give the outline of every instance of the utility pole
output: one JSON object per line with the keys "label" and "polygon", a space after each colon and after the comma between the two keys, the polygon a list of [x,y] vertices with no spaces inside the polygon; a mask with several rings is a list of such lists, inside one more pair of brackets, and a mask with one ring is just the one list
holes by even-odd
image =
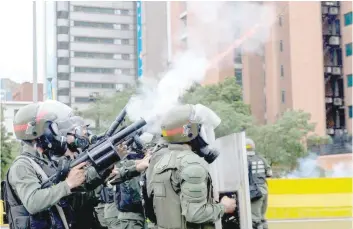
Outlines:
{"label": "utility pole", "polygon": [[36,18],[36,1],[33,1],[33,102],[37,102],[38,100],[38,94],[37,75],[37,33],[37,29],[36,23],[37,25]]}

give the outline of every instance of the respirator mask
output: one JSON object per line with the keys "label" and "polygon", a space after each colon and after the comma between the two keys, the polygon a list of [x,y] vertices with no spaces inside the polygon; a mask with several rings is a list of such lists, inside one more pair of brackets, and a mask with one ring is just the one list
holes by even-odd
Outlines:
{"label": "respirator mask", "polygon": [[37,146],[45,150],[43,151],[49,154],[48,155],[48,156],[52,156],[52,155],[61,157],[60,156],[64,155],[67,150],[67,138],[60,133],[57,123],[53,122],[47,122],[46,124],[45,122],[44,132],[42,136],[38,138],[36,142]]}
{"label": "respirator mask", "polygon": [[200,123],[199,128],[199,135],[189,142],[191,146],[193,151],[201,157],[202,157],[210,164],[219,156],[219,152],[211,146],[215,143],[215,136],[214,129],[221,123],[221,119],[210,109],[200,104],[198,104],[193,106],[193,112],[190,118],[190,120],[195,122]]}
{"label": "respirator mask", "polygon": [[92,134],[92,132],[87,129],[87,125],[83,125],[85,126],[78,126],[74,128],[73,133],[67,133],[67,135],[73,136],[74,139],[73,142],[67,143],[68,147],[72,152],[77,152],[79,148],[80,149],[83,151],[87,149],[91,144],[95,144],[97,141],[97,136]]}

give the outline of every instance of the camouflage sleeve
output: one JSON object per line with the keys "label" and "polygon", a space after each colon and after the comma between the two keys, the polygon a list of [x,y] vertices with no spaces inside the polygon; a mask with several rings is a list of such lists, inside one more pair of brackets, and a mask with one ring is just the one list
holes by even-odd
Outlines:
{"label": "camouflage sleeve", "polygon": [[88,166],[90,167],[86,168],[86,180],[83,186],[84,189],[88,191],[91,191],[95,189],[100,185],[103,184],[105,179],[110,173],[107,168],[107,170],[102,174],[99,174],[93,166]]}
{"label": "camouflage sleeve", "polygon": [[207,183],[208,176],[208,172],[201,162],[200,163],[201,158],[196,155],[190,155],[182,158],[182,170],[180,171],[181,185],[181,192],[180,197],[181,199],[182,213],[188,222],[197,224],[201,223],[210,222],[215,222],[223,216],[225,209],[223,205],[221,204],[210,203],[207,201],[209,192],[209,188]]}
{"label": "camouflage sleeve", "polygon": [[111,180],[110,184],[111,183],[113,185],[119,184],[124,182],[124,181],[132,179],[132,178],[140,175],[140,172],[136,170],[136,164],[134,163],[119,163],[117,167],[117,175],[109,180]]}
{"label": "camouflage sleeve", "polygon": [[14,190],[26,209],[31,214],[35,214],[44,210],[58,203],[60,199],[71,194],[70,189],[66,181],[61,182],[54,186],[45,189],[41,189],[41,181],[39,180],[35,170],[27,160],[19,159],[14,163],[9,172],[9,182],[11,186]]}

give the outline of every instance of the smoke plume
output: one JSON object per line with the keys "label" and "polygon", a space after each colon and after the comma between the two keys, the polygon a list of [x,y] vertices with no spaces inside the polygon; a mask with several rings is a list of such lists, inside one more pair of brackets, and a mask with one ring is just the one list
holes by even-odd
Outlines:
{"label": "smoke plume", "polygon": [[297,169],[296,169],[285,176],[283,177],[286,178],[307,178],[330,177],[353,177],[353,165],[349,162],[341,162],[335,163],[332,167],[332,169],[326,170],[322,168],[322,164],[320,164],[319,159],[319,158],[316,154],[310,153],[307,157],[298,159],[298,165]]}
{"label": "smoke plume", "polygon": [[[253,36],[240,45],[243,52],[261,53],[263,45],[267,40],[270,29],[275,17],[275,13],[273,8],[270,4],[266,4],[251,2],[215,2],[187,2],[187,17],[191,19],[186,21],[187,27],[182,32],[171,39],[174,41],[183,42],[180,38],[187,33],[187,49],[178,53],[174,56],[169,70],[162,76],[160,82],[144,77],[139,83],[138,93],[132,97],[128,105],[127,110],[128,115],[131,120],[136,120],[142,117],[149,123],[148,131],[153,132],[158,131],[158,121],[163,114],[178,103],[181,96],[195,83],[202,83],[205,79],[207,71],[212,68],[224,67],[227,65],[234,67],[233,58],[225,58],[229,61],[226,61],[222,58],[216,61],[218,55],[228,49],[236,40],[240,38],[256,25],[260,25]],[[218,63],[215,66],[210,66],[210,61]],[[226,54],[233,56],[233,49]]]}

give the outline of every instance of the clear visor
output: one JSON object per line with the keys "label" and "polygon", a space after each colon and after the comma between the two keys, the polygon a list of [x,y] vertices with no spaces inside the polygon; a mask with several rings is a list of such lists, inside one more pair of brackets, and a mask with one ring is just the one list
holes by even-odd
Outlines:
{"label": "clear visor", "polygon": [[197,104],[193,106],[193,111],[192,115],[191,120],[196,121],[196,122],[201,124],[201,127],[200,136],[208,145],[212,145],[215,141],[215,134],[214,130],[220,125],[221,121],[220,117],[213,111],[207,107],[201,104]]}

